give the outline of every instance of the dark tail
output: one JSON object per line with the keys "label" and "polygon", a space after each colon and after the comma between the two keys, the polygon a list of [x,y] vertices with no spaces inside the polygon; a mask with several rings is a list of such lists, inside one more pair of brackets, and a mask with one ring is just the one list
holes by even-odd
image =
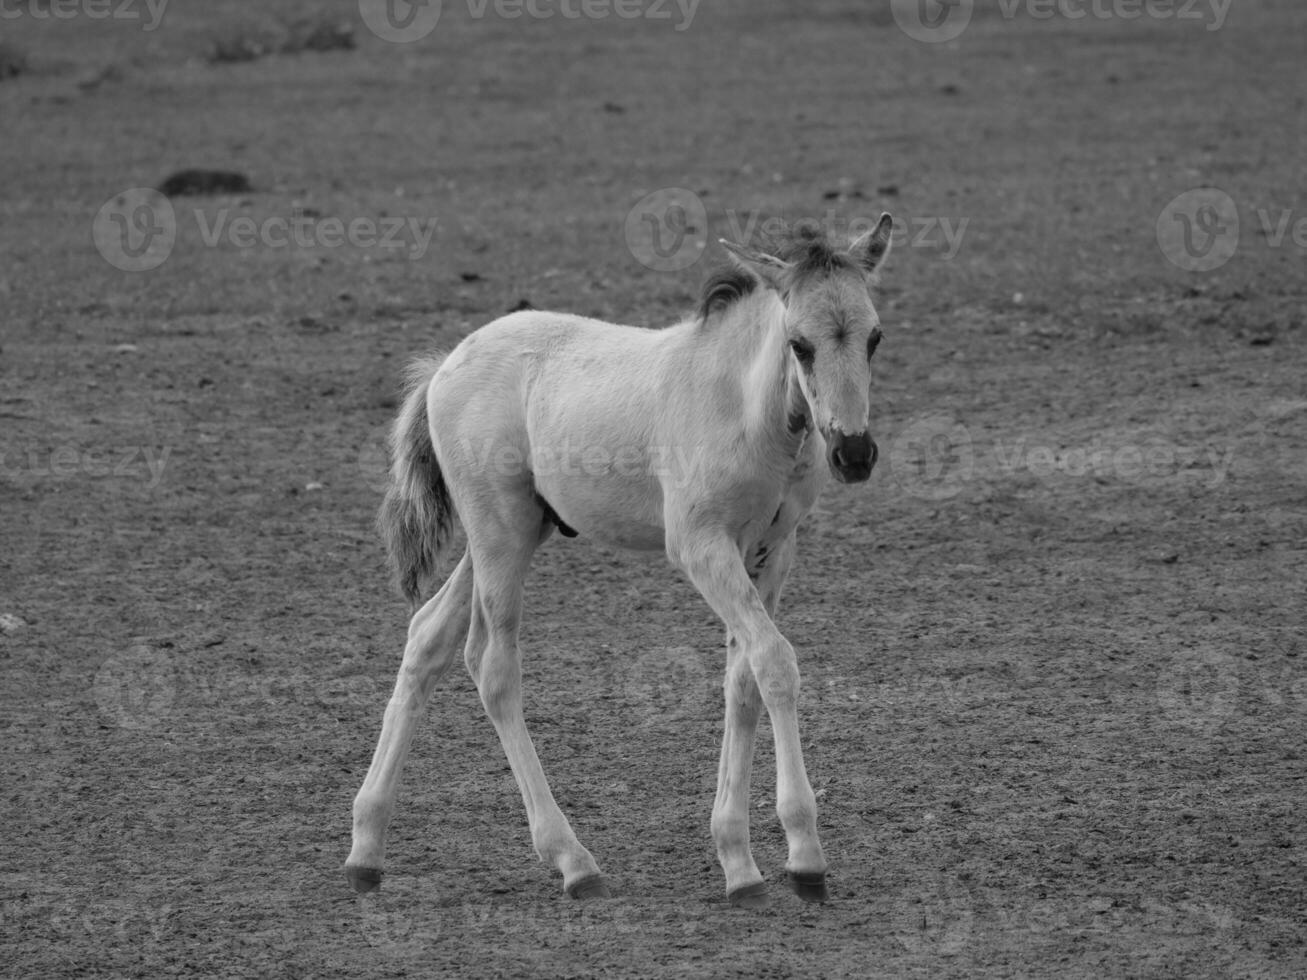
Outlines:
{"label": "dark tail", "polygon": [[424,591],[435,574],[441,553],[451,538],[455,512],[431,441],[427,408],[427,394],[430,382],[446,355],[438,354],[417,359],[410,367],[404,403],[391,431],[388,443],[391,461],[390,480],[378,517],[378,528],[384,540],[396,581],[403,594],[415,608],[423,601]]}

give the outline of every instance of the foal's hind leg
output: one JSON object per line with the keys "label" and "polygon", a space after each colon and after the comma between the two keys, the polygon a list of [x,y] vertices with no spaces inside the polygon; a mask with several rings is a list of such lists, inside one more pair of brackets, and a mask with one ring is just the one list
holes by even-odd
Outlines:
{"label": "foal's hind leg", "polygon": [[466,553],[439,592],[414,615],[410,623],[403,660],[384,719],[381,733],[370,768],[353,805],[353,846],[346,864],[346,872],[357,891],[369,891],[380,883],[384,861],[386,829],[393,811],[400,774],[418,721],[436,681],[447,670],[459,648],[464,645],[469,627],[473,581],[471,557]]}
{"label": "foal's hind leg", "polygon": [[539,507],[528,501],[514,527],[504,527],[502,515],[483,521],[464,519],[476,568],[470,629],[466,649],[467,665],[503,747],[523,797],[534,847],[541,860],[554,864],[563,875],[565,890],[575,898],[609,897],[609,892],[593,856],[580,844],[552,794],[524,721],[518,639],[524,580],[532,553],[551,529]]}

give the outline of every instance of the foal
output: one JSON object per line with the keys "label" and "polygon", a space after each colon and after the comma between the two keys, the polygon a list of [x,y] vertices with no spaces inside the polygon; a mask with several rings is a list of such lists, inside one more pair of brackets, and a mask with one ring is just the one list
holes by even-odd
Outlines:
{"label": "foal", "polygon": [[565,891],[577,898],[608,897],[609,890],[592,855],[579,842],[552,793],[524,723],[518,638],[524,581],[533,552],[555,530],[633,549],[664,549],[671,562],[687,575],[726,626],[725,726],[711,827],[732,905],[765,907],[768,893],[749,843],[749,788],[756,727],[765,706],[775,735],[778,814],[787,836],[789,884],[806,900],[825,899],[827,863],[817,836],[815,799],[803,763],[796,711],[799,683],[795,652],[771,619],[795,550],[795,528],[814,503],[828,472],[844,483],[866,481],[878,456],[869,432],[870,360],[882,333],[867,287],[891,248],[892,219],[884,213],[875,228],[841,250],[817,234],[794,234],[767,252],[724,243],[734,266],[708,280],[696,316],[661,331],[624,327],[571,315],[533,311],[512,313],[470,334],[450,354],[417,360],[391,439],[392,479],[378,520],[404,593],[416,607],[458,516],[466,532],[467,550],[439,591],[416,611],[374,758],[353,806],[353,845],[345,870],[358,891],[380,884],[388,823],[414,728],[434,685],[461,650],[521,790],[536,853],[561,871]]}

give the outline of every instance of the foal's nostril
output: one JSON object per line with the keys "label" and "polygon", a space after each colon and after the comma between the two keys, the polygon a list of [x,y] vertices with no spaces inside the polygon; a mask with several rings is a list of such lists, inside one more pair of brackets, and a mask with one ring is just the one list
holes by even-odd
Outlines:
{"label": "foal's nostril", "polygon": [[831,467],[842,482],[860,482],[868,478],[878,458],[878,447],[866,431],[857,434],[835,433],[829,442],[828,459]]}

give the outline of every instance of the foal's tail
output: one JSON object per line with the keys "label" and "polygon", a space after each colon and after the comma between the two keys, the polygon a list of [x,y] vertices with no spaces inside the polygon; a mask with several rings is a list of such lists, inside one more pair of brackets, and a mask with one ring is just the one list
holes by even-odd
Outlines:
{"label": "foal's tail", "polygon": [[391,462],[390,479],[377,521],[399,589],[414,607],[422,603],[424,586],[434,575],[440,554],[450,541],[455,513],[432,443],[427,407],[427,394],[431,380],[447,355],[437,354],[416,359],[409,368],[405,398],[388,440]]}

